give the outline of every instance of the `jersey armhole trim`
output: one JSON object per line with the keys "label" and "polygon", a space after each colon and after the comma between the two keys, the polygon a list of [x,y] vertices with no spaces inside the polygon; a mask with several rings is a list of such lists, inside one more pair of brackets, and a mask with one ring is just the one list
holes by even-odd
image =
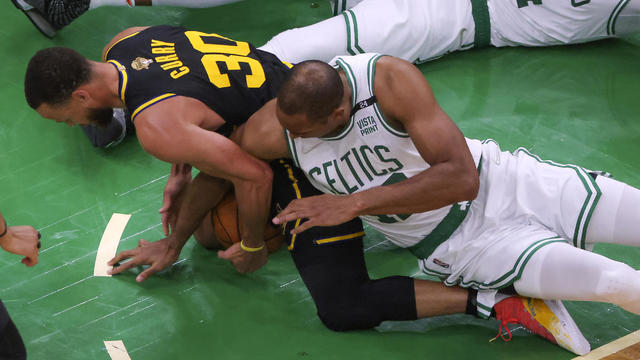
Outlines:
{"label": "jersey armhole trim", "polygon": [[172,93],[168,93],[161,95],[151,99],[141,105],[135,109],[132,113],[131,117],[131,121],[134,122],[138,114],[144,110],[152,105],[164,100],[177,96],[176,94]]}
{"label": "jersey armhole trim", "polygon": [[[373,108],[376,113],[380,119],[383,126],[390,134],[399,137],[404,138],[408,138],[410,137],[408,133],[395,129],[389,123],[386,119],[384,115],[379,107],[379,103],[373,103]],[[384,55],[379,54],[369,59],[367,74],[368,74],[369,86],[371,94],[375,96],[375,92],[374,85],[377,61]]]}
{"label": "jersey armhole trim", "polygon": [[102,60],[105,62],[107,61],[108,55],[112,48],[124,40],[132,37],[140,33],[140,31],[138,31],[122,38],[113,43],[105,52]]}
{"label": "jersey armhole trim", "polygon": [[109,60],[108,63],[110,63],[115,66],[115,67],[119,74],[121,82],[120,85],[119,90],[119,94],[120,98],[125,105],[126,105],[125,99],[125,95],[126,89],[128,82],[128,76],[125,67],[117,61],[115,60]]}

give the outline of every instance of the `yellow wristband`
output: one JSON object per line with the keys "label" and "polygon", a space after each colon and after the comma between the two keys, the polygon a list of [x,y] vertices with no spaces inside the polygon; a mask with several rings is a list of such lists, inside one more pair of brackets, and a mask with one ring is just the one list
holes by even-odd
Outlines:
{"label": "yellow wristband", "polygon": [[241,249],[247,252],[257,252],[262,250],[266,246],[263,244],[262,246],[255,248],[248,247],[243,244],[243,241],[240,242]]}

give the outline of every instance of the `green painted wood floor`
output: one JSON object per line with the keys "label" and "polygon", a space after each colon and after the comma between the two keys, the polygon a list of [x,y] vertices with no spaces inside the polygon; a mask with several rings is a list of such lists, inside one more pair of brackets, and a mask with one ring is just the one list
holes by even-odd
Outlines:
{"label": "green painted wood floor", "polygon": [[[69,46],[96,60],[105,44],[122,29],[133,25],[179,24],[261,44],[283,29],[309,24],[329,16],[329,6],[311,7],[309,0],[250,0],[240,3],[209,9],[149,8],[101,8],[86,14],[51,40],[45,38],[6,0],[0,6],[0,59],[2,75],[0,79],[0,207],[11,224],[32,224],[43,233],[43,248],[38,266],[28,270],[15,255],[0,253],[0,295],[20,329],[31,359],[109,359],[102,340],[123,340],[133,359],[568,359],[573,355],[521,330],[511,343],[487,342],[496,332],[496,323],[461,316],[383,325],[380,331],[363,331],[340,334],[325,329],[316,316],[314,306],[285,250],[275,254],[265,268],[250,276],[240,275],[213,253],[189,243],[177,265],[140,285],[133,273],[113,278],[92,278],[96,250],[106,224],[113,212],[133,213],[118,249],[133,248],[140,237],[155,241],[163,236],[157,211],[169,166],[144,153],[134,138],[109,152],[91,148],[81,131],[43,120],[25,104],[22,79],[28,61],[36,50],[53,45]],[[505,150],[525,146],[544,158],[610,171],[619,179],[640,187],[640,118],[640,37],[575,46],[540,49],[489,49],[453,54],[419,67],[430,81],[439,102],[469,137],[496,139]],[[640,328],[640,318],[612,306],[594,303],[570,303],[566,304],[594,348]],[[380,250],[381,237],[372,233],[368,238],[367,262],[373,277],[396,274],[413,275],[419,271],[413,257],[401,250]],[[596,251],[640,268],[640,250],[615,246],[597,246]]]}

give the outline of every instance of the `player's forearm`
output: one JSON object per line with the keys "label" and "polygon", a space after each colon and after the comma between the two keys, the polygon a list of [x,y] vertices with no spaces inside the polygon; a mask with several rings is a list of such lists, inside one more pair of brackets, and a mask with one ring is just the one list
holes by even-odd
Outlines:
{"label": "player's forearm", "polygon": [[182,200],[175,227],[171,234],[168,247],[180,251],[189,238],[196,230],[210,209],[216,206],[230,188],[229,183],[223,179],[212,177],[203,173],[199,173],[195,178],[186,188],[184,196]]}
{"label": "player's forearm", "polygon": [[264,163],[263,176],[252,181],[245,180],[234,182],[236,199],[238,204],[238,210],[240,233],[243,244],[248,247],[253,248],[257,248],[264,245],[263,236],[263,231],[267,220],[271,199],[272,173],[270,168]]}
{"label": "player's forearm", "polygon": [[373,188],[350,195],[350,202],[358,215],[371,215],[405,213],[418,213],[433,210],[458,202],[472,200],[477,196],[479,181],[477,170],[472,167],[459,165],[454,163],[445,162],[436,165],[417,175],[397,183]]}

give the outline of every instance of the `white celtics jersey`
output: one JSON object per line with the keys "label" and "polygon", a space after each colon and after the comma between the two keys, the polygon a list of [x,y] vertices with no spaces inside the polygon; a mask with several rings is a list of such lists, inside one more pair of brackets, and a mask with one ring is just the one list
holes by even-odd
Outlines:
{"label": "white celtics jersey", "polygon": [[[313,185],[325,193],[342,194],[350,194],[378,186],[392,184],[414,176],[431,167],[420,155],[406,132],[395,130],[385,121],[384,116],[374,99],[374,79],[376,62],[382,55],[374,54],[362,54],[354,56],[334,58],[331,63],[345,72],[352,91],[353,107],[359,109],[353,113],[345,128],[338,135],[328,138],[300,138],[292,139],[287,135],[287,139],[292,156],[296,165],[302,169]],[[361,218],[372,227],[386,235],[388,239],[403,247],[413,246],[431,233],[450,211],[452,205],[423,213],[408,214],[370,215]],[[481,153],[481,145],[479,141],[466,139],[477,166]]]}

